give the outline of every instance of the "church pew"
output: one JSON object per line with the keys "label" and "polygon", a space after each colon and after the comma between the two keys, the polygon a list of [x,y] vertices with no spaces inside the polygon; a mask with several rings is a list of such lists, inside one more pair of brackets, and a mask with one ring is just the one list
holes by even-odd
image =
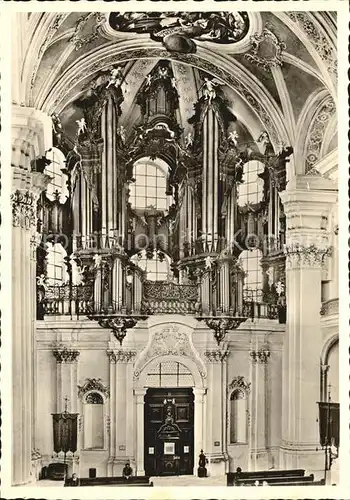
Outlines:
{"label": "church pew", "polygon": [[233,486],[237,480],[246,479],[254,479],[254,482],[258,477],[262,480],[273,477],[285,477],[294,476],[302,477],[305,473],[305,469],[294,469],[286,470],[270,469],[272,470],[258,471],[251,471],[231,472],[227,473],[227,486]]}
{"label": "church pew", "polygon": [[246,479],[240,479],[236,480],[236,485],[239,486],[243,485],[248,486],[254,486],[256,481],[259,481],[260,485],[265,481],[270,485],[286,484],[293,485],[297,483],[300,484],[309,483],[314,481],[314,477],[312,474],[308,476],[292,476],[282,477],[284,476],[279,477],[263,478],[259,477]]}

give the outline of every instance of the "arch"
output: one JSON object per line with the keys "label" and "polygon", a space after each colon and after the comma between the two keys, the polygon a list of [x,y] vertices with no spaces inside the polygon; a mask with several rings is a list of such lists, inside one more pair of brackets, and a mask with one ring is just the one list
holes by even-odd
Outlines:
{"label": "arch", "polygon": [[323,347],[321,352],[320,361],[321,365],[327,365],[330,352],[335,345],[339,342],[339,337],[338,333],[336,333],[331,336],[325,343]]}
{"label": "arch", "polygon": [[[101,391],[97,389],[92,389],[90,390],[89,390],[85,393],[84,394],[82,398],[82,403],[85,404],[105,404],[106,402],[106,394],[105,394]],[[97,396],[96,401],[92,402],[94,395],[96,395]],[[96,402],[99,401],[101,402]]]}
{"label": "arch", "polygon": [[128,40],[119,43],[117,46],[111,45],[92,51],[79,59],[65,70],[44,100],[38,105],[49,112],[55,111],[59,113],[71,102],[78,98],[82,91],[77,88],[84,80],[91,77],[97,71],[105,69],[114,64],[141,58],[163,58],[178,61],[205,71],[221,80],[230,88],[236,88],[242,96],[248,107],[253,110],[257,120],[261,122],[262,128],[268,130],[272,143],[276,146],[281,141],[289,142],[288,135],[281,111],[271,95],[266,92],[259,80],[238,63],[230,59],[224,54],[219,54],[205,47],[198,47],[197,53],[189,55],[167,53],[151,40],[144,40],[142,46],[138,40]]}

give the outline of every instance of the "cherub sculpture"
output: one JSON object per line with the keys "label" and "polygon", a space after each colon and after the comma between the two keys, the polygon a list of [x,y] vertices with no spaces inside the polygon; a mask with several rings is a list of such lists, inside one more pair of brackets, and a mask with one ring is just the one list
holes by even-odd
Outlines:
{"label": "cherub sculpture", "polygon": [[121,86],[122,82],[122,76],[123,78],[122,72],[122,68],[118,66],[114,68],[113,68],[110,73],[110,78],[106,88],[108,89],[109,87],[113,85],[117,88],[118,88]]}
{"label": "cherub sculpture", "polygon": [[215,79],[211,80],[207,77],[204,77],[204,82],[202,86],[204,99],[209,101],[210,104],[216,97],[216,92],[215,88],[219,86],[221,84]]}
{"label": "cherub sculpture", "polygon": [[232,143],[233,143],[234,146],[237,146],[237,140],[239,136],[237,132],[234,130],[235,131],[231,131],[228,136],[228,141]]}
{"label": "cherub sculpture", "polygon": [[127,143],[126,142],[126,130],[124,126],[123,125],[119,125],[121,126],[118,129],[118,133],[123,144]]}
{"label": "cherub sculpture", "polygon": [[86,130],[87,126],[85,118],[80,118],[82,119],[76,120],[76,121],[78,128],[77,133],[78,137],[80,134],[84,134]]}
{"label": "cherub sculpture", "polygon": [[193,144],[194,140],[193,139],[193,134],[190,132],[189,132],[186,137],[185,140],[185,145],[186,149],[190,148]]}

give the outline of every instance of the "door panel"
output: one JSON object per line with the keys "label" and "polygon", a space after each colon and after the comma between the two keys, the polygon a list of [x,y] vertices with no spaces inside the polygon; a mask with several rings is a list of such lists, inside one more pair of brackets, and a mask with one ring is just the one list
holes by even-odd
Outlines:
{"label": "door panel", "polygon": [[[194,446],[194,398],[192,389],[182,389],[178,388],[170,389],[153,389],[148,389],[145,399],[145,473],[150,476],[159,475],[176,475],[193,474]],[[172,421],[174,426],[179,432],[169,430],[169,434],[158,431],[164,428],[167,417],[167,407],[164,403],[165,400],[172,401]]]}

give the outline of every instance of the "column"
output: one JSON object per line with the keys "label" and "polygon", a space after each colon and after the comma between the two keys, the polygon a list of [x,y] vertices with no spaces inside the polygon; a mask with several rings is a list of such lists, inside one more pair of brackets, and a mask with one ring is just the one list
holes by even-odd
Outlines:
{"label": "column", "polygon": [[144,398],[146,393],[146,389],[142,388],[134,389],[134,393],[136,406],[136,466],[136,476],[145,476],[144,463]]}
{"label": "column", "polygon": [[198,462],[198,458],[200,453],[202,449],[205,450],[204,420],[204,400],[206,392],[206,388],[193,388],[194,398],[194,467],[193,474],[197,476]]}
{"label": "column", "polygon": [[45,189],[51,178],[41,173],[31,171],[31,161],[43,155],[52,145],[52,123],[50,118],[43,113],[32,108],[13,106],[12,119],[12,157],[11,161],[13,178],[11,199],[12,211],[12,305],[13,309],[12,320],[12,381],[14,389],[13,398],[13,432],[12,436],[13,452],[12,479],[13,485],[25,484],[35,479],[32,473],[32,452],[35,447],[33,434],[34,414],[33,404],[35,387],[33,383],[35,356],[33,352],[35,345],[36,295],[33,283],[35,275],[35,259],[34,252],[37,221],[37,201],[41,192]]}
{"label": "column", "polygon": [[295,178],[288,183],[288,189],[280,195],[283,203],[287,226],[285,251],[286,257],[286,278],[287,324],[284,339],[282,407],[282,427],[281,466],[285,468],[304,468],[320,477],[323,469],[323,453],[315,450],[319,447],[318,408],[317,402],[320,396],[320,357],[322,346],[320,319],[322,269],[327,263],[327,256],[331,253],[328,230],[323,220],[329,217],[331,206],[336,202],[337,194],[333,184],[326,179],[307,176]]}
{"label": "column", "polygon": [[206,441],[206,447],[203,451],[208,456],[209,462],[208,469],[211,476],[224,475],[226,466],[226,457],[224,451],[224,432],[226,416],[224,412],[224,401],[225,397],[222,389],[225,379],[224,372],[227,368],[224,362],[228,353],[219,349],[214,350],[209,350],[204,353],[208,365],[207,370],[208,389],[207,396],[207,418]]}

